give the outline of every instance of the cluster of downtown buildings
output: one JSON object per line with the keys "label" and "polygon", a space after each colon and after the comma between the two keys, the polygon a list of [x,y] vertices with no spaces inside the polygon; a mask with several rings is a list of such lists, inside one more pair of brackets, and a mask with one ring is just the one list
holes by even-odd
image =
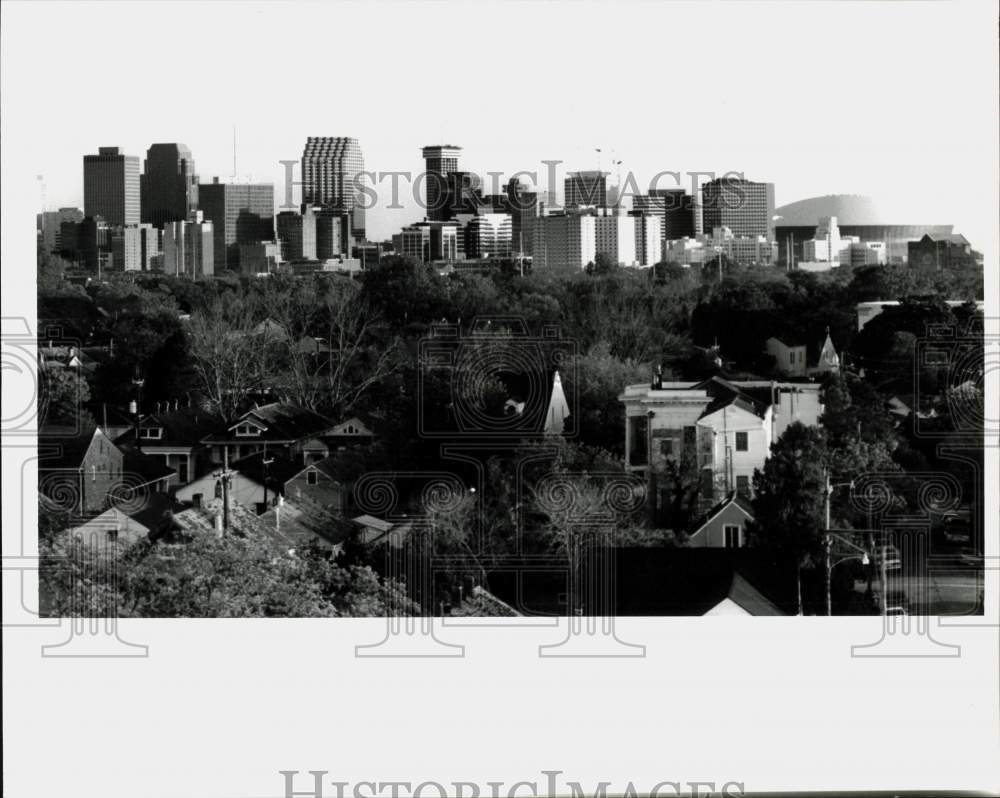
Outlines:
{"label": "cluster of downtown buildings", "polygon": [[487,194],[477,174],[460,169],[461,146],[439,145],[423,147],[423,220],[404,227],[388,241],[374,244],[366,239],[365,214],[376,194],[363,186],[364,158],[357,138],[309,137],[300,164],[302,203],[297,208],[288,201],[276,213],[273,183],[199,181],[190,149],[179,143],[155,143],[148,149],[141,173],[139,159],[110,146],[83,157],[84,209],[64,208],[38,215],[38,234],[45,248],[93,271],[159,272],[199,278],[227,270],[248,274],[326,270],[353,272],[388,253],[447,268],[482,268],[515,259],[537,271],[572,275],[603,258],[622,267],[648,267],[661,262],[700,266],[721,256],[742,265],[773,265],[810,270],[905,261],[915,246],[921,258],[948,259],[972,255],[967,240],[952,234],[951,225],[885,225],[847,196],[816,198],[775,209],[773,184],[751,181],[731,173],[696,186],[657,188],[631,195],[628,209],[621,184],[608,186],[608,171],[570,171],[564,181],[563,202],[516,177]]}

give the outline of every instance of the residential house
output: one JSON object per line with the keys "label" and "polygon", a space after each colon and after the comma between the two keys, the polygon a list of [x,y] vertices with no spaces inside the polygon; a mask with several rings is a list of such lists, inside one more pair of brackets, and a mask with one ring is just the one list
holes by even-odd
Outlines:
{"label": "residential house", "polygon": [[[301,470],[301,464],[281,455],[262,450],[230,463],[229,496],[231,504],[243,506],[259,514],[266,511],[283,492],[285,483]],[[209,470],[189,483],[177,489],[174,497],[179,501],[197,503],[200,496],[202,503],[211,499],[221,499],[223,495],[222,467],[210,466]]]}
{"label": "residential house", "polygon": [[180,407],[176,402],[172,407],[165,402],[156,404],[156,411],[141,416],[137,424],[138,434],[137,441],[133,431],[132,436],[140,450],[148,456],[160,458],[176,472],[171,481],[171,488],[186,485],[207,468],[210,460],[209,450],[201,441],[223,423],[216,414],[197,407]]}
{"label": "residential house", "polygon": [[282,494],[289,500],[306,499],[316,505],[342,515],[348,506],[350,489],[343,477],[341,468],[334,457],[327,457],[322,460],[310,463],[284,482]]}
{"label": "residential house", "polygon": [[778,338],[772,337],[765,342],[765,351],[775,359],[775,366],[778,371],[788,376],[797,377],[806,375],[807,365],[807,349],[805,344],[798,344],[790,345]]}
{"label": "residential house", "polygon": [[697,548],[715,548],[736,549],[747,546],[746,523],[753,520],[752,510],[747,497],[736,492],[732,492],[695,523],[688,539],[688,545]]}
{"label": "residential house", "polygon": [[147,538],[150,532],[149,528],[116,507],[111,507],[98,515],[66,530],[63,534],[77,539],[87,547],[101,551],[109,551],[115,549],[115,545],[127,546]]}
{"label": "residential house", "polygon": [[278,454],[305,464],[320,460],[330,455],[330,445],[327,440],[337,426],[329,419],[309,409],[288,402],[275,402],[250,409],[226,428],[206,436],[201,441],[212,449],[211,459],[217,463],[224,461],[223,453],[227,449],[230,462],[263,450],[265,446],[272,455]]}
{"label": "residential house", "polygon": [[55,502],[62,510],[81,517],[102,512],[110,506],[109,494],[122,483],[125,471],[124,454],[103,431],[100,427],[91,427],[80,430],[68,430],[63,433],[58,429],[50,427],[42,430],[38,475],[40,492]]}
{"label": "residential house", "polygon": [[412,524],[404,522],[399,523],[377,518],[370,515],[364,514],[351,519],[355,532],[355,538],[359,543],[370,546],[386,544],[398,549],[404,543],[412,530]]}
{"label": "residential house", "polygon": [[341,451],[351,447],[371,444],[374,439],[374,433],[359,417],[355,416],[344,421],[332,428],[327,437],[331,450]]}
{"label": "residential house", "polygon": [[[717,376],[694,384],[686,382],[665,382],[655,376],[651,383],[628,386],[618,399],[625,405],[625,443],[626,469],[649,476],[663,473],[669,460],[697,470],[702,486],[702,499],[708,507],[734,491],[744,495],[750,495],[754,470],[762,467],[772,444],[794,421],[815,427],[823,411],[819,385],[748,380],[728,381]],[[657,494],[657,506],[664,500]]]}
{"label": "residential house", "polygon": [[343,550],[343,544],[354,534],[354,529],[348,520],[336,516],[327,509],[304,497],[288,499],[280,499],[259,518],[261,525],[267,530],[267,534],[293,549],[316,542],[322,548],[333,553],[338,553]]}

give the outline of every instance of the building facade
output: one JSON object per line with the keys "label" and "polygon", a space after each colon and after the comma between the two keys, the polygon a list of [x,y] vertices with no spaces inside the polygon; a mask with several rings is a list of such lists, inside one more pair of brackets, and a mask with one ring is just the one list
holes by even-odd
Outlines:
{"label": "building facade", "polygon": [[214,267],[217,272],[226,269],[239,270],[239,245],[274,240],[274,190],[272,184],[220,183],[217,177],[211,184],[200,184],[198,192],[200,210],[206,222],[211,222],[214,233]]}
{"label": "building facade", "polygon": [[512,252],[512,220],[510,215],[503,213],[478,213],[469,220],[464,229],[465,247],[465,257],[471,259],[490,257],[510,257]]}
{"label": "building facade", "polygon": [[637,254],[635,218],[611,209],[601,209],[595,215],[595,250],[598,255],[602,254],[607,256],[620,266],[638,266]]}
{"label": "building facade", "polygon": [[737,236],[773,238],[774,194],[774,184],[756,182],[734,177],[723,177],[705,183],[701,189],[701,207],[703,230],[708,231],[718,227],[727,227]]}
{"label": "building facade", "polygon": [[169,222],[164,226],[163,238],[162,268],[164,273],[176,276],[187,276],[195,279],[211,276],[215,273],[215,243],[218,239],[212,222],[205,220],[201,211],[196,211],[190,221]]}
{"label": "building facade", "polygon": [[681,188],[668,188],[666,189],[651,189],[648,194],[633,196],[633,209],[636,214],[649,214],[659,217],[661,224],[662,237],[665,242],[695,236],[695,207],[693,197]]}
{"label": "building facade", "polygon": [[579,273],[596,260],[596,216],[568,213],[559,213],[539,217],[536,221],[536,231],[534,243],[533,269],[542,270],[558,274],[570,274]]}
{"label": "building facade", "polygon": [[315,211],[312,206],[304,206],[301,213],[293,210],[283,211],[277,214],[276,221],[277,235],[281,245],[282,259],[286,261],[313,260],[317,258],[317,231]]}
{"label": "building facade", "polygon": [[608,207],[607,173],[599,171],[580,171],[568,173],[564,181],[564,204],[566,208],[586,206],[595,206],[601,208]]}
{"label": "building facade", "polygon": [[89,217],[102,217],[109,225],[116,226],[140,223],[141,217],[139,157],[124,155],[118,147],[100,147],[97,155],[84,155],[84,216]]}
{"label": "building facade", "polygon": [[643,267],[650,267],[661,262],[663,254],[662,245],[661,217],[656,215],[639,214],[632,216],[635,228],[636,265]]}
{"label": "building facade", "polygon": [[458,159],[462,148],[454,145],[431,145],[422,148],[422,156],[425,162],[425,209],[427,219],[433,221],[444,221],[450,218],[448,211],[447,175],[458,171]]}
{"label": "building facade", "polygon": [[364,177],[364,160],[358,139],[349,137],[308,137],[304,148],[301,168],[302,180],[302,202],[307,204],[333,208],[349,212],[352,217],[352,227],[354,234],[363,239],[365,235],[366,221],[360,188]]}
{"label": "building facade", "polygon": [[161,228],[167,222],[187,220],[198,207],[198,180],[195,170],[195,164],[190,151],[183,143],[157,143],[148,148],[140,184],[141,192],[141,221]]}

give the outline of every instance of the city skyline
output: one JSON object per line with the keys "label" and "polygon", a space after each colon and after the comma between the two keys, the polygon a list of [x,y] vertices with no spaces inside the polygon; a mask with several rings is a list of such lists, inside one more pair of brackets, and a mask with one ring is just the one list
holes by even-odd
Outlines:
{"label": "city skyline", "polygon": [[[304,141],[311,135],[352,136],[360,141],[369,170],[421,172],[421,147],[438,142],[463,146],[462,167],[474,172],[544,169],[543,160],[561,159],[563,172],[611,167],[612,158],[640,177],[662,171],[742,171],[749,179],[775,183],[776,205],[825,194],[868,194],[914,221],[952,223],[992,262],[996,262],[996,162],[984,169],[980,153],[995,150],[997,92],[984,80],[964,108],[969,120],[960,132],[944,116],[914,113],[932,96],[940,96],[991,70],[987,49],[947,44],[947,57],[925,59],[921,53],[946,41],[993,34],[968,25],[965,6],[950,13],[932,3],[913,7],[904,35],[894,14],[865,14],[859,6],[816,7],[814,25],[832,39],[848,37],[860,48],[872,47],[907,80],[873,83],[866,59],[816,60],[814,43],[796,39],[756,51],[753,59],[736,58],[744,27],[801,13],[788,7],[744,9],[734,5],[723,19],[705,9],[640,6],[621,11],[617,30],[628,33],[621,46],[633,67],[652,66],[672,20],[681,15],[692,34],[668,39],[678,63],[700,63],[701,29],[719,45],[719,62],[699,67],[701,79],[673,83],[658,125],[645,120],[639,109],[647,87],[615,70],[599,71],[582,79],[567,74],[558,87],[533,82],[529,75],[547,62],[543,41],[532,59],[496,57],[517,100],[493,123],[446,105],[422,114],[426,98],[395,90],[400,75],[392,70],[364,70],[365,113],[352,114],[345,105],[331,111],[304,101],[310,89],[288,81],[278,63],[257,82],[190,98],[186,113],[154,126],[121,108],[96,116],[85,97],[66,96],[58,108],[34,103],[34,82],[5,85],[9,114],[26,113],[37,120],[31,140],[5,139],[4,148],[18,147],[19,157],[10,174],[21,195],[29,191],[40,211],[38,175],[43,174],[49,209],[81,204],[79,155],[110,144],[139,157],[154,141],[181,141],[190,147],[203,183],[232,174],[234,126],[236,132],[236,172],[275,184],[277,200],[285,171],[279,160],[300,160]],[[363,65],[385,49],[409,52],[406,32],[421,14],[404,6],[395,9],[394,23],[374,37],[344,42],[344,58]],[[867,109],[881,124],[825,123],[810,105],[785,110],[789,98],[811,94],[825,86],[842,101]],[[261,44],[294,36],[291,18],[265,6],[249,17],[244,32],[248,41]],[[497,41],[557,23],[558,9],[543,6],[529,16],[513,13],[494,20]],[[413,202],[400,209],[374,208],[368,215],[369,237],[381,240],[423,216]],[[449,74],[449,88],[459,94],[476,80],[475,72],[453,68],[454,52],[421,52],[422,70]],[[51,44],[70,60],[83,55],[84,42],[71,35],[78,12],[67,6],[66,23],[51,30]],[[586,4],[573,22],[578,36],[597,32],[602,26],[600,7]],[[122,75],[122,91],[137,91],[167,77],[154,68]],[[263,96],[282,96],[294,115],[279,122],[256,101]],[[315,8],[317,23],[336,14],[359,23],[368,18],[362,8],[347,3],[336,11]],[[208,7],[201,20],[204,31],[220,29],[231,21],[221,8]],[[701,88],[709,77],[724,83],[738,66],[740,78],[709,98]],[[227,49],[204,51],[206,71],[222,66]],[[593,113],[590,96],[611,96],[606,113]],[[87,51],[96,68],[118,56]],[[142,43],[124,39],[121,47],[138,56]],[[183,27],[181,20],[163,19],[164,32]],[[459,25],[471,11],[453,10],[453,24]],[[115,7],[124,27],[134,11]],[[393,96],[383,112],[370,103]],[[22,44],[11,38],[12,58]],[[87,121],[67,128],[65,118]]]}

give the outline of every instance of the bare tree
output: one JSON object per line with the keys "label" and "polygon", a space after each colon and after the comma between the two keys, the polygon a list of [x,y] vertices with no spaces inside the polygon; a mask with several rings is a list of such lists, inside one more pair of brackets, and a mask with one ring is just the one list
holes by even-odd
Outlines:
{"label": "bare tree", "polygon": [[236,302],[226,305],[219,300],[206,309],[192,314],[188,329],[194,370],[209,402],[225,421],[232,421],[244,410],[252,394],[262,388],[265,356],[251,316],[245,307]]}

